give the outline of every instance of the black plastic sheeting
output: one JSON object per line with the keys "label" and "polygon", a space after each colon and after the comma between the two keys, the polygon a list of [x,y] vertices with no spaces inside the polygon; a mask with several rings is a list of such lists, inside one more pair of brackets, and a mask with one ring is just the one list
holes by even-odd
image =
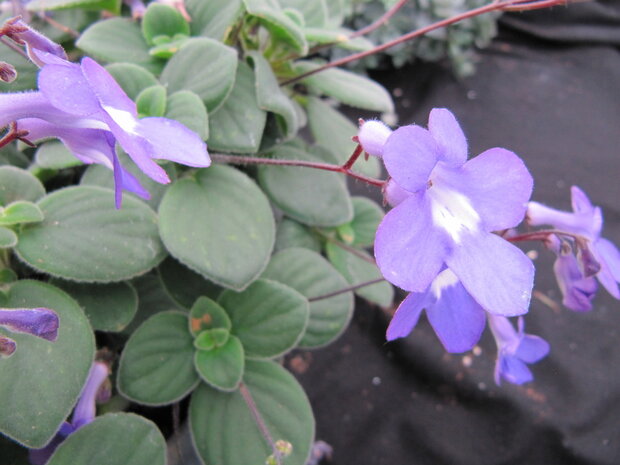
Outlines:
{"label": "black plastic sheeting", "polygon": [[[423,316],[410,337],[386,345],[384,335],[389,318],[382,310],[358,302],[355,319],[346,334],[332,347],[308,353],[298,353],[296,361],[309,361],[307,370],[298,376],[307,390],[317,417],[317,437],[333,445],[332,465],[519,465],[618,465],[620,461],[620,304],[600,288],[593,311],[579,314],[563,308],[554,310],[535,297],[526,320],[526,332],[540,335],[551,343],[551,354],[533,367],[535,382],[520,386],[494,384],[495,346],[487,329],[476,353],[447,355]],[[400,124],[425,124],[431,107],[449,107],[461,122],[470,144],[470,157],[494,146],[506,147],[522,156],[535,179],[533,199],[561,209],[570,209],[570,185],[579,185],[604,212],[603,236],[620,245],[620,17],[620,1],[582,4],[505,17],[499,38],[481,54],[476,76],[457,82],[447,71],[435,65],[420,66],[374,75],[395,93]],[[562,301],[552,273],[553,255],[536,244],[524,244],[524,250],[538,250],[536,289],[554,300]]]}

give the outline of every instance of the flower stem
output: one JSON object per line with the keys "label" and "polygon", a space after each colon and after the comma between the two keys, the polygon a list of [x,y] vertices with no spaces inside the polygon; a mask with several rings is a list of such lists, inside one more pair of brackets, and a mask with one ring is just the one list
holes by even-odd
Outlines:
{"label": "flower stem", "polygon": [[277,464],[281,465],[281,453],[277,448],[273,439],[261,415],[247,386],[242,382],[239,386],[239,391],[250,411],[254,420],[263,436],[268,443],[272,450],[273,456],[276,460]]}
{"label": "flower stem", "polygon": [[338,172],[372,185],[382,188],[386,181],[365,176],[354,172],[349,168],[344,165],[337,165],[319,162],[300,160],[277,159],[269,158],[242,156],[219,154],[210,154],[211,159],[216,162],[222,163],[241,164],[255,164],[285,166],[305,167],[334,172]]}
{"label": "flower stem", "polygon": [[376,279],[364,282],[344,288],[325,294],[309,298],[308,299],[309,302],[312,302],[329,298],[361,288],[375,284],[385,281],[385,278],[381,277]]}
{"label": "flower stem", "polygon": [[559,230],[539,230],[514,236],[510,237],[505,237],[506,240],[512,242],[535,241],[545,241],[549,236],[554,234],[558,236],[562,236],[569,237],[577,241],[587,241],[587,238],[580,235],[567,232]]}
{"label": "flower stem", "polygon": [[281,85],[288,85],[299,81],[305,78],[330,68],[336,67],[367,57],[418,37],[436,29],[442,28],[463,20],[483,14],[495,11],[514,11],[529,10],[548,7],[560,4],[566,4],[569,0],[541,0],[537,1],[527,0],[496,0],[488,4],[448,18],[439,21],[406,34],[369,50],[350,55],[341,59],[331,62],[312,70],[310,70],[297,76],[281,82]]}

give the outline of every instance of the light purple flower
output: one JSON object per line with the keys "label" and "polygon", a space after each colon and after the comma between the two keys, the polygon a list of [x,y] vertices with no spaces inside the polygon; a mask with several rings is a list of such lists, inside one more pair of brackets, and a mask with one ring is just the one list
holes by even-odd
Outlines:
{"label": "light purple flower", "polygon": [[44,465],[48,460],[59,445],[71,434],[83,426],[93,421],[96,415],[96,402],[98,395],[109,375],[109,367],[103,362],[95,361],[91,367],[87,380],[84,386],[74,410],[71,422],[64,422],[59,429],[55,436],[48,445],[40,449],[31,449],[29,452],[29,459],[32,465]]}
{"label": "light purple flower", "polygon": [[469,294],[452,271],[446,269],[438,275],[426,291],[422,293],[412,293],[407,296],[400,305],[391,321],[387,331],[386,337],[388,341],[408,335],[417,323],[422,310],[426,309],[428,319],[436,334],[448,352],[456,353],[470,350],[478,341],[484,329],[486,321],[484,310]]}
{"label": "light purple flower", "polygon": [[556,260],[554,264],[554,272],[563,297],[563,304],[568,308],[575,311],[588,311],[592,309],[592,301],[596,293],[598,286],[595,279],[591,276],[586,278],[579,267],[571,246],[567,241],[561,241],[556,235],[552,235],[545,241],[545,245],[556,254]]}
{"label": "light purple flower", "polygon": [[537,202],[530,202],[527,211],[527,222],[533,226],[550,225],[560,231],[580,236],[581,240],[575,240],[578,251],[579,262],[582,274],[586,277],[594,275],[613,297],[620,300],[620,290],[618,286],[620,279],[620,252],[612,242],[600,236],[603,224],[603,219],[601,209],[592,205],[585,193],[575,185],[571,187],[572,212],[559,211],[548,207]]}
{"label": "light purple flower", "polygon": [[45,55],[50,54],[64,60],[68,59],[64,50],[61,46],[30,27],[19,17],[19,16],[6,20],[0,30],[0,36],[6,36],[18,44],[25,46],[27,54],[31,61],[41,68],[46,63]]}
{"label": "light purple flower", "polygon": [[438,274],[446,268],[451,270],[471,297],[486,311],[509,316],[526,313],[530,301],[534,271],[533,263],[517,248],[492,232],[514,227],[523,219],[532,188],[532,178],[523,163],[514,153],[502,148],[493,148],[467,162],[467,141],[453,114],[445,109],[435,109],[430,113],[428,130],[414,125],[399,128],[389,135],[382,150],[383,160],[391,178],[385,192],[387,200],[395,207],[385,216],[376,233],[375,252],[378,265],[385,279],[402,288],[415,293],[425,293]]}
{"label": "light purple flower", "polygon": [[[45,308],[0,308],[0,326],[17,333],[25,333],[33,335],[49,341],[55,341],[58,333],[59,321],[58,315],[52,310]],[[0,355],[5,356],[10,356],[16,350],[16,344],[12,339],[0,335]]]}
{"label": "light purple flower", "polygon": [[523,318],[518,318],[518,333],[507,318],[495,315],[488,315],[490,328],[497,344],[498,352],[494,375],[496,384],[500,385],[502,379],[514,384],[522,384],[533,380],[533,376],[527,365],[536,363],[547,355],[549,351],[549,344],[543,339],[537,336],[524,333],[524,325]]}

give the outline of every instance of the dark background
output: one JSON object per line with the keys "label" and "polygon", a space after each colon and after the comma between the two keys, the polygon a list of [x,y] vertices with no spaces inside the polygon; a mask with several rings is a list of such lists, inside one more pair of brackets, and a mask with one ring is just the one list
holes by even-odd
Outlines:
{"label": "dark background", "polygon": [[[552,346],[550,356],[532,367],[535,381],[522,386],[494,385],[495,346],[487,330],[475,353],[447,355],[424,318],[409,337],[386,345],[384,335],[390,315],[359,300],[352,326],[336,344],[318,351],[296,353],[287,361],[307,390],[317,418],[317,437],[334,446],[332,465],[508,465],[513,464],[542,465],[620,464],[620,304],[600,288],[591,313],[575,313],[561,307],[553,309],[535,297],[526,320],[526,331],[546,338]],[[601,1],[502,17],[499,35],[489,48],[481,52],[476,75],[458,82],[447,68],[437,65],[419,65],[372,75],[394,91],[400,125],[425,123],[432,107],[448,107],[457,116],[469,140],[470,157],[497,145],[517,152],[525,161],[535,180],[533,199],[561,209],[570,209],[570,185],[579,185],[605,213],[603,236],[620,245],[620,1]],[[535,244],[524,244],[524,250],[538,249],[536,290],[560,303],[561,297],[552,273],[553,255]]]}

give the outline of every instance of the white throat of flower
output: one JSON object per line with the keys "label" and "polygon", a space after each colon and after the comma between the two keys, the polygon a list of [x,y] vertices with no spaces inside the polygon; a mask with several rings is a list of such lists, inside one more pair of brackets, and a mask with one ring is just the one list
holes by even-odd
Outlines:
{"label": "white throat of flower", "polygon": [[138,124],[137,120],[130,112],[112,107],[103,105],[102,107],[119,126],[126,132],[130,134],[137,134],[136,130],[135,130]]}
{"label": "white throat of flower", "polygon": [[479,226],[481,221],[480,217],[473,207],[470,201],[466,196],[447,186],[443,186],[438,182],[432,185],[426,192],[429,197],[431,205],[432,220],[435,225],[445,230],[457,244],[461,242],[462,235],[466,232],[474,232],[480,230]]}
{"label": "white throat of flower", "polygon": [[437,300],[439,299],[444,289],[453,286],[459,282],[459,278],[449,269],[445,269],[435,278],[431,284],[430,290]]}

